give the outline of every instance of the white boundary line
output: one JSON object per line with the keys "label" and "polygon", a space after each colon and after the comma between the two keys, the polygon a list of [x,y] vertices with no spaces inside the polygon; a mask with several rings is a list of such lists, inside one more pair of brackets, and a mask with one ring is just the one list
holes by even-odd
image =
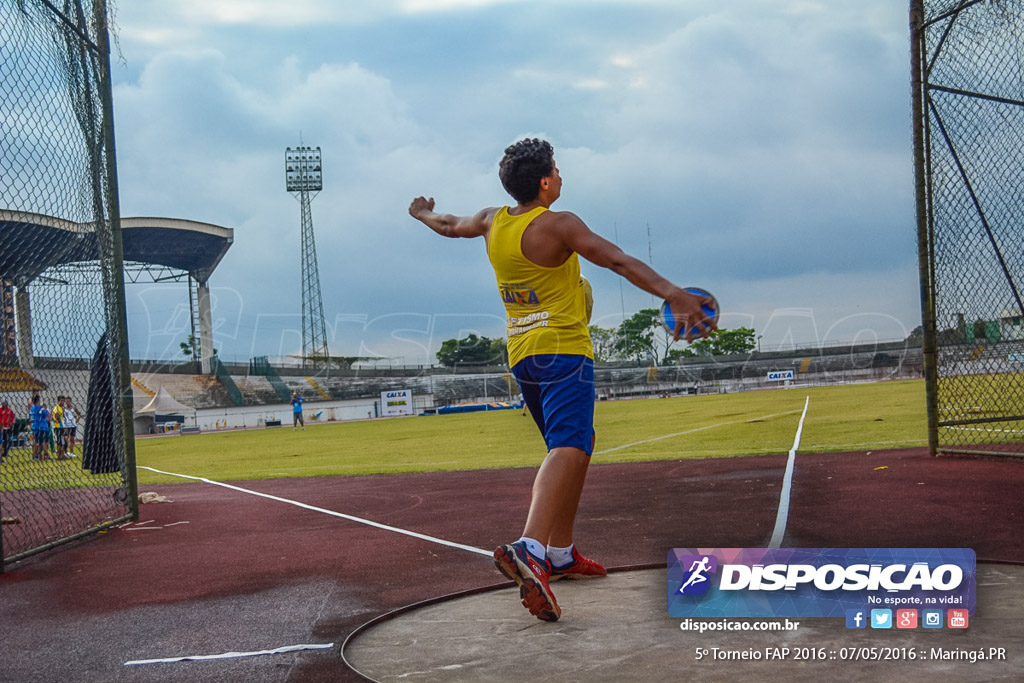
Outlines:
{"label": "white boundary line", "polygon": [[143,469],[160,474],[194,480],[269,499],[352,521],[385,530],[394,532],[474,553],[492,557],[492,552],[479,548],[457,543],[383,524],[314,506],[292,500],[271,495],[200,477],[180,474],[163,471],[153,468],[139,465],[137,469]]}
{"label": "white boundary line", "polygon": [[237,658],[253,656],[278,654],[308,650],[319,650],[333,648],[335,644],[308,644],[284,646],[269,650],[246,652],[230,652],[212,655],[200,655],[184,656],[161,659],[135,660],[125,662],[124,666],[131,666],[166,663],[174,663],[184,661],[193,661]]}
{"label": "white boundary line", "polygon": [[794,410],[780,413],[776,413],[742,420],[725,422],[708,425],[639,441],[614,447],[600,451],[596,451],[593,455],[602,455],[644,444],[675,437],[694,433],[706,430],[729,425],[747,423],[795,413],[798,412]]}
{"label": "white boundary line", "polygon": [[805,405],[800,419],[793,446],[789,452],[783,481],[783,485],[774,530],[767,548],[780,548],[787,525],[793,474],[795,465],[795,455],[799,445],[806,415],[809,404],[809,395],[805,401]]}
{"label": "white boundary line", "polygon": [[983,428],[956,426],[947,426],[943,429],[962,431],[971,431],[987,433],[1004,433],[1019,434],[1024,433],[1024,430],[1011,429]]}

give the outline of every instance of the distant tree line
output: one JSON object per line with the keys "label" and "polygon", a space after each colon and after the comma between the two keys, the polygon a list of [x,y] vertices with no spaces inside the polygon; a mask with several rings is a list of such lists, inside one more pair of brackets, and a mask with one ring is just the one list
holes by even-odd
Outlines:
{"label": "distant tree line", "polygon": [[[595,360],[605,362],[619,360],[636,360],[641,363],[655,361],[661,364],[671,364],[682,358],[723,355],[747,354],[756,347],[756,334],[753,328],[720,329],[711,333],[707,338],[696,340],[687,346],[685,340],[675,342],[662,324],[657,308],[642,309],[622,322],[617,328],[589,327],[595,352]],[[684,348],[672,348],[682,343]]]}
{"label": "distant tree line", "polygon": [[[686,346],[685,340],[674,342],[661,324],[657,309],[642,309],[615,328],[589,327],[596,361],[603,362],[635,360],[639,363],[671,364],[682,358],[723,355],[747,354],[756,348],[756,334],[753,328],[719,329],[705,339],[699,339]],[[445,340],[437,354],[438,362],[444,367],[502,365],[507,364],[507,353],[504,338],[490,338],[472,333],[463,338]],[[682,343],[685,348],[672,348]]]}

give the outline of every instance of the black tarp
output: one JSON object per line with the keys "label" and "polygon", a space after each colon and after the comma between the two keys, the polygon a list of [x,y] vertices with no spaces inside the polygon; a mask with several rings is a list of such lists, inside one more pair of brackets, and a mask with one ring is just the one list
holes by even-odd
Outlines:
{"label": "black tarp", "polygon": [[82,467],[94,474],[106,474],[118,472],[122,469],[122,444],[116,429],[118,412],[117,396],[114,390],[108,337],[105,332],[100,339],[93,358],[88,389]]}

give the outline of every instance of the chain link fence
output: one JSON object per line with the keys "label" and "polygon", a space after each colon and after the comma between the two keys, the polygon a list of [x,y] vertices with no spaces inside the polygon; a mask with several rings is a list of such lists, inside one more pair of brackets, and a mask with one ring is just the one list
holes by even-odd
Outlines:
{"label": "chain link fence", "polygon": [[0,426],[3,432],[0,471],[0,566],[137,515],[122,271],[113,144],[106,7],[103,0],[0,0],[0,278],[2,282],[2,347],[0,353]]}
{"label": "chain link fence", "polygon": [[1024,455],[1024,169],[1024,3],[1020,0],[915,0],[911,3],[919,248],[925,337],[924,348],[929,408],[929,441],[933,453]]}

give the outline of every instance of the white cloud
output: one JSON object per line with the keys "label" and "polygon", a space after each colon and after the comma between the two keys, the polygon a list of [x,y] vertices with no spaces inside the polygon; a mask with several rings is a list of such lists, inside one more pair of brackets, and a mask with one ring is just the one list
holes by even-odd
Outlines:
{"label": "white cloud", "polygon": [[450,12],[459,10],[478,9],[499,5],[520,3],[524,0],[402,0],[399,4],[402,11],[413,13],[431,13]]}

